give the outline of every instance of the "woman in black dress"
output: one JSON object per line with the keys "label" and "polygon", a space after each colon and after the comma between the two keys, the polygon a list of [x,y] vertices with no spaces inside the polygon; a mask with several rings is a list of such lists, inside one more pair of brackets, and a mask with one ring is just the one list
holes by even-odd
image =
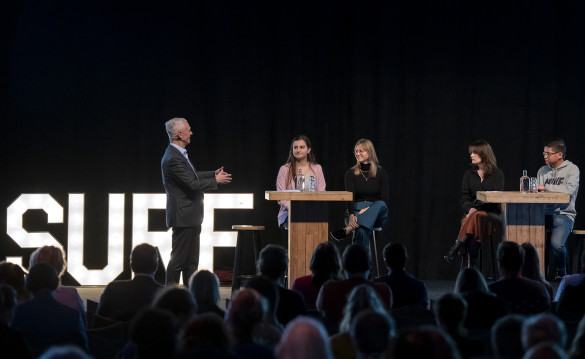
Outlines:
{"label": "woman in black dress", "polygon": [[504,174],[497,166],[496,159],[490,144],[486,141],[477,141],[468,146],[472,167],[465,172],[462,185],[460,204],[464,213],[459,233],[455,242],[443,259],[453,264],[464,244],[466,244],[469,257],[469,267],[475,266],[482,240],[490,236],[494,230],[501,236],[503,230],[500,205],[495,203],[485,203],[476,199],[476,191],[502,191],[504,187]]}

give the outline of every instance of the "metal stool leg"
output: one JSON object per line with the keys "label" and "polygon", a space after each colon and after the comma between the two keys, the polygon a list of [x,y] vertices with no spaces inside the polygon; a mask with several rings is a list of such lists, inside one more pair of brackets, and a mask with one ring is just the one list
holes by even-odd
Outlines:
{"label": "metal stool leg", "polygon": [[371,245],[373,244],[374,249],[374,253],[376,266],[376,277],[378,277],[380,276],[379,267],[379,262],[377,250],[376,237],[375,232],[377,231],[372,231],[372,241],[373,243]]}
{"label": "metal stool leg", "polygon": [[240,259],[242,256],[242,232],[238,231],[235,251],[234,262],[232,277],[232,294],[240,287]]}

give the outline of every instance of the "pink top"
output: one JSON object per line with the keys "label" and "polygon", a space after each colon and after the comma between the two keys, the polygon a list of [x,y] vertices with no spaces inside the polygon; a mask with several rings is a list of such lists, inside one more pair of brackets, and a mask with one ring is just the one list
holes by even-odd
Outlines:
{"label": "pink top", "polygon": [[81,312],[84,318],[85,316],[85,310],[83,302],[75,287],[71,286],[59,286],[55,291],[54,298],[60,303],[77,310]]}
{"label": "pink top", "polygon": [[[289,178],[290,164],[286,164],[281,166],[277,177],[276,186],[277,191],[291,190],[295,190],[295,184],[293,180]],[[314,175],[316,178],[318,191],[326,191],[326,184],[322,169],[322,168],[319,164],[309,163],[310,166],[309,175]],[[278,215],[278,224],[279,226],[287,220],[288,216],[289,201],[281,200],[283,201],[278,201],[280,208]]]}
{"label": "pink top", "polygon": [[299,292],[303,294],[305,300],[305,304],[307,309],[316,309],[316,301],[319,293],[319,289],[314,284],[312,280],[312,275],[308,275],[306,276],[300,277],[294,280],[291,289]]}

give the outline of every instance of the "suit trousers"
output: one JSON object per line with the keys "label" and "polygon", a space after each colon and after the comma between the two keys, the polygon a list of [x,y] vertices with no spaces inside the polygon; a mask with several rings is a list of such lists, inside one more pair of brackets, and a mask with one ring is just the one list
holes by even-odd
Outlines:
{"label": "suit trousers", "polygon": [[193,227],[172,227],[172,245],[171,256],[167,267],[166,280],[166,285],[178,284],[182,271],[183,277],[183,284],[187,286],[191,275],[197,270],[199,261],[201,225]]}

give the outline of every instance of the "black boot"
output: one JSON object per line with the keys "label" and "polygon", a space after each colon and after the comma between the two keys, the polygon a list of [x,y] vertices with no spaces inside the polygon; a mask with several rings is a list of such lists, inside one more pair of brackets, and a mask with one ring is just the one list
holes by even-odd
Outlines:
{"label": "black boot", "polygon": [[347,234],[345,230],[346,229],[339,229],[328,233],[330,234],[329,235],[329,238],[333,240],[338,242],[342,241],[346,238]]}
{"label": "black boot", "polygon": [[444,260],[451,264],[453,264],[457,257],[458,257],[458,253],[461,248],[464,244],[465,243],[464,241],[456,240],[455,242],[449,250],[447,255],[443,256]]}

